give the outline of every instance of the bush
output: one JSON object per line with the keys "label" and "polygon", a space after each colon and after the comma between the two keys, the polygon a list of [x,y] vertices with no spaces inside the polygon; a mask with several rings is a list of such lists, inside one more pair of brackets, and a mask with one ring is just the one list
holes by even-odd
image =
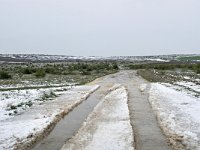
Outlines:
{"label": "bush", "polygon": [[196,73],[199,74],[200,74],[200,68],[197,68]]}
{"label": "bush", "polygon": [[82,71],[81,74],[84,75],[89,75],[92,74],[88,71]]}
{"label": "bush", "polygon": [[35,74],[36,77],[38,78],[42,77],[45,77],[46,74],[44,70],[42,69],[38,69]]}
{"label": "bush", "polygon": [[148,69],[146,68],[150,69],[165,70],[172,70],[178,68],[186,70],[192,70],[196,72],[200,72],[198,71],[200,68],[200,64],[178,64],[169,63],[165,64],[143,64],[139,65],[137,64],[133,65],[135,64],[128,65],[129,69]]}
{"label": "bush", "polygon": [[57,67],[46,67],[45,70],[46,73],[53,74],[59,74],[59,71]]}
{"label": "bush", "polygon": [[0,73],[0,79],[9,79],[13,77],[7,73],[8,72],[2,71]]}
{"label": "bush", "polygon": [[33,72],[34,71],[30,68],[24,68],[22,71],[23,74],[32,74]]}
{"label": "bush", "polygon": [[118,70],[119,68],[116,62],[115,64],[114,62],[113,67],[114,70]]}

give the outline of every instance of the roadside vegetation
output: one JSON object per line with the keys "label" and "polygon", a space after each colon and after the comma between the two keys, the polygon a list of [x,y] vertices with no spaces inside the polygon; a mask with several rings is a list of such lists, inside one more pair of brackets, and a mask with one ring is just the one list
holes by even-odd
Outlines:
{"label": "roadside vegetation", "polygon": [[200,60],[200,56],[188,56],[186,57],[179,57],[176,59],[183,61],[195,61]]}
{"label": "roadside vegetation", "polygon": [[117,72],[119,68],[118,67],[117,63],[110,61],[111,62],[103,61],[94,61],[92,62],[70,62],[38,63],[34,63],[6,64],[0,65],[0,97],[1,97],[0,101],[3,103],[7,101],[5,113],[4,117],[8,117],[14,115],[18,115],[23,112],[30,107],[35,104],[42,104],[43,102],[51,100],[58,96],[69,89],[75,85],[81,85],[89,82],[94,80],[99,77],[113,73]]}
{"label": "roadside vegetation", "polygon": [[0,79],[10,79],[11,77],[11,75],[4,71],[0,71]]}
{"label": "roadside vegetation", "polygon": [[158,64],[147,64],[129,65],[129,69],[132,69],[137,70],[137,74],[147,80],[151,82],[158,82],[167,85],[167,86],[171,85],[175,86],[177,91],[185,91],[194,97],[200,97],[200,92],[199,88],[200,82],[200,64],[198,63],[181,63],[183,64],[177,63],[162,63]]}
{"label": "roadside vegetation", "polygon": [[[71,83],[76,84],[84,84],[93,80],[99,77],[109,74],[117,72],[119,68],[116,62],[100,61],[95,61],[93,62],[63,62],[57,63],[59,62],[53,63],[34,63],[12,64],[5,64],[0,66],[0,85],[2,86],[9,85],[7,86],[12,85],[12,88],[24,88],[24,86],[30,89],[31,88],[44,86],[45,87],[59,86],[59,84],[66,85]],[[1,90],[5,90],[6,88],[1,87]],[[18,86],[14,86],[17,85],[18,83]]]}
{"label": "roadside vegetation", "polygon": [[191,80],[194,79],[199,79],[200,77],[200,63],[153,63],[151,64],[131,64],[127,65],[127,68],[132,69],[136,69],[138,74],[147,80],[153,82],[164,82],[171,83],[173,84],[174,82],[183,80],[183,77],[186,76]]}
{"label": "roadside vegetation", "polygon": [[175,70],[175,69],[190,70],[196,72],[198,75],[200,72],[200,63],[192,64],[185,64],[169,63],[162,63],[158,64],[154,63],[155,64],[142,64],[130,65],[128,66],[130,70],[131,69],[150,69],[165,70]]}

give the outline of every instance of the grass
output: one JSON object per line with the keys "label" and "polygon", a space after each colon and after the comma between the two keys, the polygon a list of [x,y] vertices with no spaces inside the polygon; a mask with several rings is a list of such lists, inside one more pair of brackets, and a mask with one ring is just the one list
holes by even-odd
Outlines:
{"label": "grass", "polygon": [[[192,82],[196,79],[199,79],[200,75],[197,74],[193,72],[189,71],[181,71],[177,70],[179,71],[173,70],[163,70],[147,69],[138,69],[137,72],[137,74],[141,76],[145,79],[151,82],[162,82],[174,84],[175,82],[184,81],[188,82],[188,81]],[[187,79],[183,78],[186,76],[190,78]]]}
{"label": "grass", "polygon": [[148,81],[153,82],[166,82],[167,78],[163,78],[165,73],[164,72],[158,73],[160,74],[155,74],[153,70],[147,69],[149,70],[145,69],[141,69],[143,70],[138,70],[137,73],[139,75]]}
{"label": "grass", "polygon": [[178,69],[187,70],[191,70],[198,74],[200,73],[200,63],[194,63],[196,64],[189,63],[191,64],[177,63],[159,63],[161,64],[155,63],[151,63],[153,64],[131,64],[127,66],[130,69],[149,69],[164,70],[173,70]]}

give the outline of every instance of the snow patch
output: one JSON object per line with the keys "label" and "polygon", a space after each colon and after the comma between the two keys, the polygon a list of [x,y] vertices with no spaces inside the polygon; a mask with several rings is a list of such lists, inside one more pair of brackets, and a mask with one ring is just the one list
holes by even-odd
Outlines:
{"label": "snow patch", "polygon": [[157,83],[152,83],[151,89],[150,91],[149,100],[153,108],[156,112],[161,126],[165,132],[167,134],[172,135],[176,135],[180,137],[182,137],[182,143],[187,146],[185,147],[188,149],[199,150],[200,148],[200,120],[199,116],[200,112],[200,98],[194,97],[193,97],[189,95],[183,91],[177,91],[173,85],[168,84],[167,86]]}
{"label": "snow patch", "polygon": [[191,89],[197,92],[200,92],[200,85],[193,82],[183,81],[179,82],[176,82],[176,84],[184,87],[187,88]]}
{"label": "snow patch", "polygon": [[54,98],[58,95],[62,94],[71,88],[71,86],[68,86],[64,87],[50,88],[32,89],[16,90],[4,91],[0,91],[0,121],[2,121],[11,118],[15,115],[18,115],[22,113],[32,106],[40,104],[49,99]]}
{"label": "snow patch", "polygon": [[[23,113],[23,114],[15,116],[12,118],[5,120],[1,121],[0,128],[0,149],[7,149],[11,150],[16,148],[16,145],[18,149],[22,149],[23,146],[27,144],[29,145],[33,141],[37,139],[39,135],[41,135],[52,125],[56,123],[62,116],[62,115],[66,114],[71,110],[77,105],[81,103],[84,100],[93,92],[100,86],[96,85],[94,86],[78,86],[71,89],[65,92],[62,96],[58,97],[54,100],[50,101],[47,101],[39,105],[36,105],[32,107],[28,110]],[[30,148],[26,148],[24,149],[28,149]]]}

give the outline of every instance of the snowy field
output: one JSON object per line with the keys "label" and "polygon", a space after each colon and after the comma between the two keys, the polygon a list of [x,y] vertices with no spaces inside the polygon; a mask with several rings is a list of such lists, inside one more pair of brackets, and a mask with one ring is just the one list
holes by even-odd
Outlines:
{"label": "snowy field", "polygon": [[[3,114],[7,111],[8,104],[16,105],[21,102],[25,103],[29,100],[34,101],[43,91],[28,90],[22,91],[16,92],[18,91],[8,91],[12,93],[9,93],[2,92],[1,95],[0,107],[1,111],[1,118],[0,131],[0,149],[16,149],[14,148],[23,149],[29,149],[25,146],[31,145],[33,143],[52,127],[66,114],[77,105],[81,103],[84,100],[93,92],[100,86],[97,85],[95,86],[78,86],[73,88],[66,91],[61,90],[57,91],[57,95],[62,94],[62,95],[58,97],[51,100],[44,101],[41,103],[33,102],[33,106],[26,110],[22,113],[14,116],[10,115]],[[4,95],[8,93],[8,97]]]}
{"label": "snowy field", "polygon": [[127,102],[128,101],[127,92],[125,88],[118,85],[113,87],[108,95],[95,107],[93,112],[89,115],[86,121],[75,136],[71,139],[63,146],[62,150],[76,150],[78,149],[91,150],[134,150],[133,143],[133,135],[132,128],[130,122],[129,112]]}
{"label": "snowy field", "polygon": [[71,88],[71,86],[65,86],[67,87],[49,88],[31,89],[18,90],[0,91],[0,121],[2,121],[10,118],[16,115],[18,115],[22,113],[34,105],[37,105],[49,100],[51,100],[56,97],[65,92]]}
{"label": "snowy field", "polygon": [[[199,118],[200,112],[200,98],[191,94],[186,90],[176,86],[170,84],[166,84],[152,83],[149,100],[154,110],[156,111],[158,118],[160,124],[165,133],[171,137],[171,142],[173,145],[173,142],[178,141],[185,145],[187,149],[195,150],[199,150],[200,148],[200,116]],[[199,91],[200,87],[199,85],[190,83],[179,82],[180,85],[191,88],[196,91]]]}
{"label": "snowy field", "polygon": [[197,93],[200,93],[200,83],[198,82],[199,83],[184,81],[180,81],[182,82],[176,82],[175,84],[183,87],[187,89],[189,89]]}

